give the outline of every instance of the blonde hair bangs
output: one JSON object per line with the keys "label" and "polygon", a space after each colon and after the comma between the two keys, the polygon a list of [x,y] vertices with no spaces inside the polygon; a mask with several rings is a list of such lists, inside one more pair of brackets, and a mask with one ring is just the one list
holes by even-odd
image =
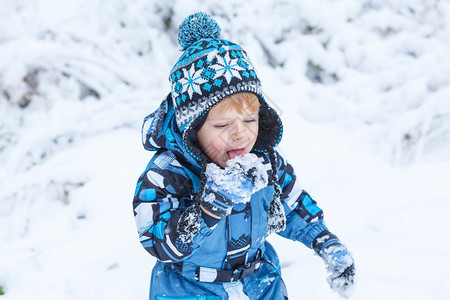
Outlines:
{"label": "blonde hair bangs", "polygon": [[239,114],[243,114],[247,111],[253,113],[255,113],[259,111],[260,104],[258,98],[255,94],[248,92],[241,92],[228,96],[217,103],[211,110],[217,111],[217,113],[221,113],[232,109],[236,110]]}

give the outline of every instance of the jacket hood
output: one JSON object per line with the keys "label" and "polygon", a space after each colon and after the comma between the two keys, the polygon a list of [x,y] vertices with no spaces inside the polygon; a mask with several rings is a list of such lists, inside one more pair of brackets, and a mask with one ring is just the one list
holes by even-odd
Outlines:
{"label": "jacket hood", "polygon": [[[156,151],[159,149],[168,149],[174,152],[178,156],[183,158],[188,161],[191,165],[200,167],[202,163],[206,163],[210,161],[199,146],[197,139],[197,131],[204,122],[207,116],[209,109],[204,112],[201,116],[197,118],[181,133],[177,124],[176,110],[170,93],[162,102],[159,108],[145,118],[142,128],[142,138],[144,149],[151,151]],[[276,111],[271,107],[267,103],[263,97],[259,96],[260,105],[259,130],[257,139],[252,151],[260,153],[267,153],[270,149],[275,147],[281,140],[283,129],[281,121]]]}
{"label": "jacket hood", "polygon": [[151,151],[156,151],[160,149],[167,149],[172,151],[177,157],[186,159],[191,165],[200,168],[198,161],[188,154],[183,144],[183,139],[176,123],[175,111],[173,105],[170,93],[162,102],[156,110],[145,118],[142,127],[142,141],[145,149]]}

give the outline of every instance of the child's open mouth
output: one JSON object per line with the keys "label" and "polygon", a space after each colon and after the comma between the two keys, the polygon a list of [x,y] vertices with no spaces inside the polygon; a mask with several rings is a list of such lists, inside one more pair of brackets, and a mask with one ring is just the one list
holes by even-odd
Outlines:
{"label": "child's open mouth", "polygon": [[246,153],[245,149],[243,148],[239,149],[236,149],[228,151],[227,152],[228,158],[231,159],[232,159],[239,156],[240,157],[245,155]]}

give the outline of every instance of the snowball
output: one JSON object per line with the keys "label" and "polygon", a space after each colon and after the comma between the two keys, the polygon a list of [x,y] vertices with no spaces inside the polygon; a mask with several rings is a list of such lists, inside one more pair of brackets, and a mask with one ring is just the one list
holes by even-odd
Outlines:
{"label": "snowball", "polygon": [[216,192],[223,191],[230,194],[238,196],[231,199],[236,203],[244,203],[250,201],[251,196],[258,191],[267,186],[268,182],[268,175],[265,167],[256,155],[251,153],[227,161],[227,167],[224,169],[213,163],[208,164],[206,171],[207,180],[212,182],[211,189]]}

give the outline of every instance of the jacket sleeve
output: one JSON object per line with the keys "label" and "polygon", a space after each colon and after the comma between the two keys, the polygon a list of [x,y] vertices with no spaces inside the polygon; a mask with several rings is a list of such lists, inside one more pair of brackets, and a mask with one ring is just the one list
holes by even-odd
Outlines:
{"label": "jacket sleeve", "polygon": [[212,230],[201,218],[199,232],[189,244],[181,242],[177,230],[177,225],[181,215],[186,208],[192,205],[193,182],[189,177],[176,159],[171,151],[161,152],[157,152],[148,165],[146,169],[139,179],[137,184],[133,201],[133,207],[135,220],[138,231],[140,241],[143,246],[148,252],[159,260],[165,262],[176,262],[184,260],[196,250],[205,240],[211,234]]}
{"label": "jacket sleeve", "polygon": [[328,230],[323,221],[323,211],[318,207],[316,203],[305,190],[303,190],[296,176],[292,167],[279,152],[276,152],[278,163],[278,176],[280,185],[282,192],[280,199],[283,204],[286,216],[286,229],[278,234],[282,236],[302,243],[311,248],[314,240],[323,231]]}

